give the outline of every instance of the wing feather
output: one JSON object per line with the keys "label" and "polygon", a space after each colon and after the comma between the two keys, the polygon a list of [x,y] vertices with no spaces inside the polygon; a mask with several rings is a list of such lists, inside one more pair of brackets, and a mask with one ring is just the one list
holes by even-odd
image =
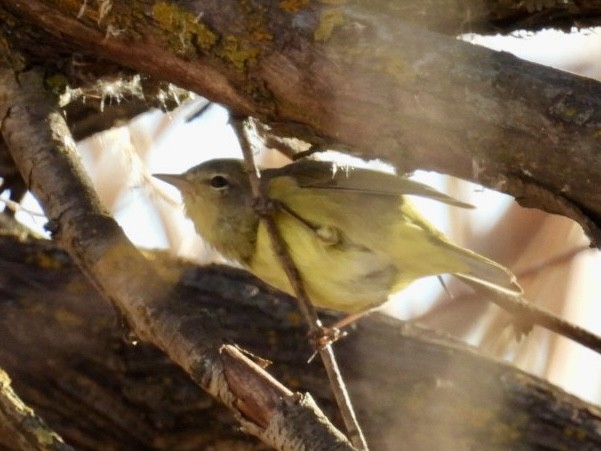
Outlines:
{"label": "wing feather", "polygon": [[474,208],[473,206],[440,192],[429,186],[404,177],[377,171],[349,166],[339,165],[332,162],[306,159],[298,161],[282,168],[274,169],[268,169],[261,172],[269,179],[276,177],[287,176],[294,178],[299,187],[329,190],[350,191],[390,196],[409,195],[427,198],[462,208]]}

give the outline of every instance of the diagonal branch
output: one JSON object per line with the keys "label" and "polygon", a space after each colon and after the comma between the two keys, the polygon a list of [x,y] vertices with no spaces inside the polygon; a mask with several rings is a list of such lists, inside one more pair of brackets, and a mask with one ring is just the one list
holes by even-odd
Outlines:
{"label": "diagonal branch", "polygon": [[[305,289],[299,271],[288,253],[285,242],[271,214],[265,213],[262,218],[268,231],[274,251],[278,258],[289,280],[298,301],[300,309],[309,327],[311,336],[316,337],[321,333],[322,329],[321,323]],[[331,345],[330,343],[323,346],[319,346],[317,350],[326,370],[331,387],[352,443],[357,449],[368,450],[367,443],[356,417],[355,413]],[[240,143],[243,152],[245,164],[255,200],[264,206],[270,201],[265,190],[266,186],[260,182],[260,172],[254,160],[252,147],[247,134],[248,119],[233,118],[232,124]]]}
{"label": "diagonal branch", "polygon": [[601,354],[601,337],[579,326],[575,325],[553,313],[536,305],[522,297],[503,293],[493,289],[474,283],[467,279],[461,278],[463,282],[469,285],[477,292],[483,294],[493,302],[513,316],[514,325],[519,335],[524,333],[528,333],[533,325],[537,325],[547,329],[574,341],[600,354]]}
{"label": "diagonal branch", "polygon": [[[167,282],[129,241],[115,221],[109,216],[101,204],[77,156],[75,146],[65,122],[54,101],[44,90],[41,74],[35,70],[17,74],[0,66],[0,89],[3,93],[0,103],[0,131],[24,179],[42,204],[49,221],[47,227],[104,297],[110,300],[141,339],[152,342],[189,373],[200,386],[231,409],[244,429],[274,447],[286,447],[293,443],[308,447],[317,442],[326,449],[350,449],[348,442],[325,418],[308,395],[295,395],[283,390],[257,365],[248,358],[242,359],[230,347],[222,345],[220,330],[208,312],[200,312],[191,318],[180,313],[187,298],[182,286]],[[250,399],[241,397],[254,393],[236,384],[240,379],[232,376],[245,368],[246,380],[256,387],[264,387],[257,402],[261,415],[256,418],[248,414],[258,411],[241,408],[241,403],[248,405]],[[285,420],[292,410],[300,424],[291,424]],[[234,369],[232,361],[238,362]]]}
{"label": "diagonal branch", "polygon": [[[223,0],[217,8],[212,2],[172,1],[120,2],[99,25],[96,11],[89,7],[81,18],[77,17],[78,8],[56,0],[6,0],[1,6],[32,27],[45,30],[66,44],[160,79],[168,80],[227,106],[237,114],[250,115],[309,142],[322,141],[330,148],[341,147],[360,157],[385,159],[404,171],[422,168],[447,173],[474,181],[515,196],[520,203],[568,216],[582,224],[595,245],[601,242],[601,193],[598,189],[598,132],[601,128],[601,85],[597,82],[522,60],[503,52],[496,52],[406,24],[403,8],[381,9],[382,2],[342,2],[336,5],[299,3],[295,8],[278,1],[250,3],[242,10],[237,0]],[[107,37],[108,27],[125,23],[128,29]],[[522,3],[527,9],[537,9],[538,2]]]}
{"label": "diagonal branch", "polygon": [[[195,387],[191,380],[156,348],[144,342],[135,347],[123,342],[111,309],[62,250],[51,241],[28,238],[20,231],[9,232],[0,226],[0,287],[7,302],[0,302],[0,361],[19,383],[19,394],[76,447],[88,449],[146,449],[168,443],[162,449],[190,449],[212,437],[228,437],[242,441],[235,421],[219,405]],[[449,336],[375,313],[357,324],[352,334],[337,343],[335,350],[372,449],[395,449],[400,442],[409,450],[447,449],[450,443],[461,443],[465,449],[601,449],[601,409],[505,362],[498,361]],[[270,289],[244,271],[222,266],[197,266],[155,251],[147,251],[158,265],[171,274],[176,267],[190,292],[185,314],[193,318],[198,312],[215,311],[227,339],[273,361],[273,374],[316,396],[318,403],[334,416],[337,410],[321,365],[306,365],[306,356],[312,351],[306,339],[306,327],[298,320],[296,300]],[[78,389],[84,379],[86,390]]]}

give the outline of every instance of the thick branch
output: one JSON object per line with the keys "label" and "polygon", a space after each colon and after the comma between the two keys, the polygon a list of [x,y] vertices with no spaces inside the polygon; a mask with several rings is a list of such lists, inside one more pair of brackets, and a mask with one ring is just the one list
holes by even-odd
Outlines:
{"label": "thick branch", "polygon": [[[236,0],[189,2],[135,2],[135,12],[118,2],[100,24],[92,8],[80,21],[61,1],[50,7],[38,0],[10,0],[4,4],[15,14],[85,50],[155,77],[166,79],[230,107],[234,112],[257,117],[277,125],[279,130],[307,139],[339,145],[360,156],[384,158],[405,171],[419,167],[444,172],[479,182],[515,196],[523,204],[566,215],[580,222],[594,242],[601,242],[601,192],[597,188],[600,169],[597,154],[601,116],[601,86],[596,82],[531,63],[406,25],[401,11],[378,12],[378,2],[286,8],[286,2],[245,3],[243,8]],[[106,37],[106,27],[122,23],[123,33]],[[125,19],[131,16],[138,18],[134,23]]]}
{"label": "thick branch", "polygon": [[[192,383],[186,375],[149,344],[130,345],[124,341],[113,312],[65,254],[52,243],[0,234],[0,288],[7,302],[0,302],[0,363],[10,373],[21,396],[74,446],[91,449],[189,449],[229,439],[230,450],[234,443],[249,443],[249,439],[237,432],[236,421]],[[446,449],[460,443],[467,449],[596,449],[601,447],[601,413],[598,407],[582,402],[547,383],[503,363],[485,357],[453,339],[375,314],[359,323],[350,335],[336,344],[336,352],[370,445],[376,450],[397,449],[399,442],[414,450]],[[274,362],[270,372],[299,389],[313,393],[330,416],[337,411],[320,364],[305,362],[312,352],[306,341],[306,328],[299,323],[295,300],[272,291],[243,271],[221,267],[198,268],[155,253],[154,262],[168,274],[176,274],[189,292],[186,300],[179,304],[181,314],[192,319],[210,310],[222,326],[225,340],[236,342]]]}
{"label": "thick branch", "polygon": [[[161,276],[156,270],[127,239],[117,224],[103,209],[78,159],[74,143],[63,118],[43,88],[41,74],[34,70],[17,75],[11,70],[0,68],[0,90],[5,93],[0,104],[0,131],[23,177],[42,204],[50,221],[48,227],[56,239],[69,253],[106,299],[110,299],[139,337],[155,344],[186,370],[199,385],[234,411],[244,428],[274,447],[284,447],[296,444],[318,443],[329,449],[351,449],[340,432],[331,426],[308,397],[283,396],[278,388],[261,394],[272,399],[271,410],[265,410],[267,422],[243,416],[248,412],[239,408],[238,399],[229,384],[227,364],[232,358],[222,359],[221,332],[210,315],[199,313],[192,317],[181,314],[179,304],[185,301],[185,293]],[[250,360],[244,365],[257,367],[247,378],[263,375],[265,388],[271,384],[267,375]],[[281,417],[295,412],[305,423],[292,427]]]}
{"label": "thick branch", "polygon": [[[274,218],[270,212],[264,211],[270,200],[263,184],[260,179],[260,171],[254,159],[252,146],[248,135],[251,124],[248,118],[233,118],[232,125],[237,136],[242,150],[254,201],[257,205],[257,211],[265,225],[268,232],[273,250],[277,256],[279,263],[287,276],[299,305],[299,309],[308,325],[310,337],[315,341],[322,330],[322,324],[318,317],[317,312],[309,297],[297,267],[290,256],[281,232],[278,228]],[[367,451],[368,447],[364,435],[358,422],[343,378],[340,371],[331,343],[322,344],[318,343],[317,351],[328,375],[328,380],[338,406],[351,442],[358,450]]]}
{"label": "thick branch", "polygon": [[569,32],[573,28],[595,27],[601,24],[601,6],[597,0],[580,1],[576,0],[541,1],[537,0],[515,1],[491,0],[438,0],[434,1],[412,0],[404,0],[399,9],[399,2],[381,2],[398,14],[399,10],[405,15],[405,20],[445,34],[454,35],[462,33],[508,33],[518,30],[537,31],[550,28],[556,28]]}

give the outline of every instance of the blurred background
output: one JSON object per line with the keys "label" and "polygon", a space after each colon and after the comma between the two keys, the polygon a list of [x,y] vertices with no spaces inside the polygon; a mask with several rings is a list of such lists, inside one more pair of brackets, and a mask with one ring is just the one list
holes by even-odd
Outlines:
{"label": "blurred background", "polygon": [[[170,113],[154,112],[142,115],[126,125],[92,137],[79,144],[82,157],[106,206],[111,210],[131,240],[139,246],[147,248],[167,248],[175,254],[202,263],[222,261],[196,234],[191,223],[184,217],[178,192],[150,176],[153,172],[178,173],[207,159],[218,157],[241,157],[239,146],[229,125],[227,112],[218,105],[210,105],[200,117],[191,121],[186,120],[207,102],[199,97]],[[421,199],[413,199],[426,217],[458,243],[494,259],[508,267],[517,275],[528,299],[593,332],[601,335],[601,286],[596,279],[601,273],[601,253],[588,248],[588,241],[579,226],[568,219],[521,208],[509,197],[473,184],[437,174],[418,171],[413,177],[478,207],[468,211]],[[481,348],[486,353],[512,362],[522,369],[547,379],[574,394],[592,402],[601,403],[601,357],[581,346],[537,327],[518,343],[511,327],[511,318],[495,306],[474,296],[459,283],[446,278],[450,294],[445,292],[436,277],[418,281],[381,309],[386,313],[455,335]],[[510,52],[522,58],[601,80],[601,29],[592,29],[568,34],[552,31],[503,37],[486,37],[466,34],[460,38],[476,44]],[[18,219],[42,234],[45,221],[35,200],[28,194],[17,214]],[[287,161],[275,151],[266,149],[259,154],[259,161],[266,166],[280,166]],[[367,162],[371,166],[386,168],[383,162]]]}

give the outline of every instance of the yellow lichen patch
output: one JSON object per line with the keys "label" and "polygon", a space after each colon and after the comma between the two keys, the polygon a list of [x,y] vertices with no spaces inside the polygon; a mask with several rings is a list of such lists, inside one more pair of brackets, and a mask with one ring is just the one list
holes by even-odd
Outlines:
{"label": "yellow lichen patch", "polygon": [[218,36],[210,30],[191,13],[184,11],[176,6],[163,2],[158,2],[153,7],[153,18],[160,24],[161,28],[170,33],[177,38],[175,42],[179,41],[184,53],[189,53],[193,50],[189,47],[199,47],[205,50],[209,49],[217,42]]}
{"label": "yellow lichen patch", "polygon": [[310,0],[283,0],[279,2],[279,7],[283,10],[293,13],[298,11],[308,4]]}
{"label": "yellow lichen patch", "polygon": [[348,3],[348,0],[318,0],[319,3],[329,5],[342,5]]}
{"label": "yellow lichen patch", "polygon": [[256,41],[273,41],[273,35],[267,27],[267,23],[269,22],[269,19],[262,10],[252,10],[248,12],[248,24],[247,28],[249,37]]}
{"label": "yellow lichen patch", "polygon": [[321,11],[319,23],[314,32],[314,40],[320,42],[326,42],[331,36],[335,28],[343,24],[344,22],[344,16],[342,10],[339,8],[331,8]]}
{"label": "yellow lichen patch", "polygon": [[593,137],[597,138],[601,138],[601,129],[598,129],[600,130],[596,130],[593,134]]}
{"label": "yellow lichen patch", "polygon": [[83,319],[79,316],[74,314],[66,309],[60,308],[54,314],[55,320],[60,324],[69,327],[76,327],[80,326],[84,323]]}
{"label": "yellow lichen patch", "polygon": [[260,52],[258,48],[252,46],[249,41],[242,40],[232,35],[227,35],[221,43],[220,48],[216,53],[223,58],[237,69],[243,71],[247,66],[250,63],[258,56]]}

